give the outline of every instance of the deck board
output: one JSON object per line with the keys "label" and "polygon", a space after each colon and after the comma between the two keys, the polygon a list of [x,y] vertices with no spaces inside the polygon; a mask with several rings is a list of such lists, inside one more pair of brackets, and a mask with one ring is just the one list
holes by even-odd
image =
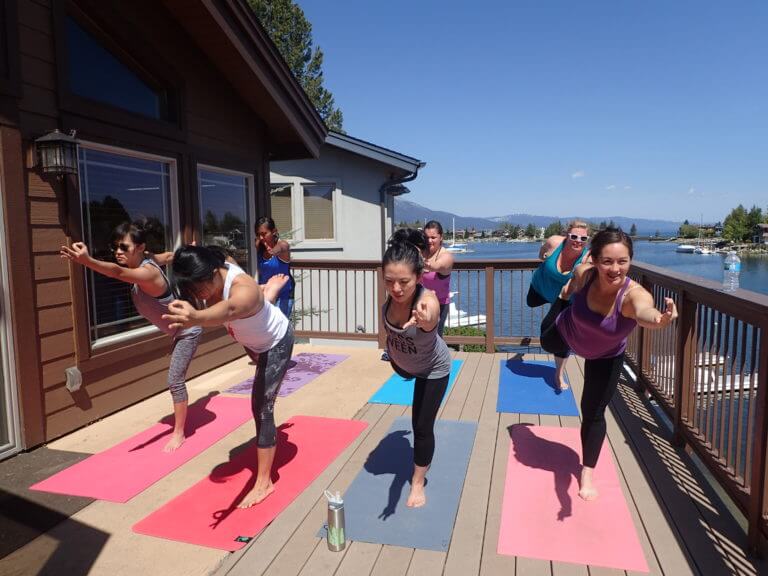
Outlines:
{"label": "deck board", "polygon": [[[410,407],[366,404],[355,417],[369,422],[369,428],[330,467],[245,549],[235,554],[222,565],[219,573],[240,576],[247,574],[363,576],[459,576],[472,575],[495,576],[636,576],[620,570],[496,554],[510,438],[508,427],[519,422],[548,426],[579,427],[579,416],[496,413],[500,362],[511,354],[454,353],[464,363],[452,391],[441,408],[438,418],[476,422],[478,426],[458,509],[450,547],[447,553],[351,541],[342,553],[332,553],[315,534],[324,521],[326,505],[321,493],[324,488],[346,489],[397,416],[410,414]],[[606,414],[608,447],[612,450],[622,488],[652,575],[721,574],[757,575],[767,567],[744,555],[745,535],[691,462],[688,455],[671,445],[671,436],[647,402],[624,381]],[[565,367],[578,405],[583,389],[583,361],[572,357]],[[526,360],[551,360],[551,356],[526,354]]]}

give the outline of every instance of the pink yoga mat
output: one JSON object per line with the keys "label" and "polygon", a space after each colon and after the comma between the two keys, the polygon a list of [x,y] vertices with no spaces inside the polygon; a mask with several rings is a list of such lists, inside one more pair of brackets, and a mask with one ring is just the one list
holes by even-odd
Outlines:
{"label": "pink yoga mat", "polygon": [[578,482],[581,466],[581,449],[579,429],[569,428],[514,425],[511,429],[511,441],[506,475],[498,549],[499,554],[519,556],[613,568],[630,571],[648,572],[648,567],[618,479],[610,448],[604,444],[594,476],[599,495],[598,500],[587,502],[578,497]]}
{"label": "pink yoga mat", "polygon": [[253,486],[257,461],[257,449],[254,442],[250,443],[229,461],[218,466],[210,475],[132,527],[138,533],[231,551],[244,547],[244,542],[235,540],[239,537],[254,537],[281,512],[363,431],[367,422],[304,416],[296,416],[278,428],[277,450],[272,472],[275,491],[261,503],[248,509],[239,509],[235,506]]}
{"label": "pink yoga mat", "polygon": [[187,437],[183,445],[173,453],[162,452],[172,430],[172,416],[167,423],[160,423],[103,452],[94,455],[32,486],[30,489],[79,496],[83,496],[116,502],[126,502],[252,418],[250,402],[243,398],[216,396],[208,396],[189,406],[186,427]]}

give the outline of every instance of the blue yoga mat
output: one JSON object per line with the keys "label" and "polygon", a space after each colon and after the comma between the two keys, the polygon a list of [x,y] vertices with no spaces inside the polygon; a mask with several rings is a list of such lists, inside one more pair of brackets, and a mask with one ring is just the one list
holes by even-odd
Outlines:
{"label": "blue yoga mat", "polygon": [[[410,406],[412,403],[414,387],[414,379],[407,380],[396,373],[390,377],[374,395],[367,402],[376,403],[403,405]],[[443,399],[447,398],[452,388],[457,375],[464,360],[452,360],[451,369],[447,390]]]}
{"label": "blue yoga mat", "polygon": [[[397,418],[387,434],[369,455],[363,468],[356,477],[344,496],[346,539],[351,540],[446,552],[450,542],[477,427],[475,422],[440,420],[435,423],[436,451],[427,477],[426,490],[427,503],[422,508],[410,508],[406,506],[413,469],[412,431],[410,417]],[[322,528],[319,535],[324,538],[326,530]]]}
{"label": "blue yoga mat", "polygon": [[579,412],[571,388],[564,391],[559,391],[556,386],[554,377],[555,373],[555,362],[508,360],[501,361],[499,387],[497,401],[497,412],[578,416]]}

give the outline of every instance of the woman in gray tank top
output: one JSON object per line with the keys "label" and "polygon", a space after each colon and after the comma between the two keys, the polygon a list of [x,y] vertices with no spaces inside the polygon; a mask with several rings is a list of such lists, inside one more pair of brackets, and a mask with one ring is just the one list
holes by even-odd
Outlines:
{"label": "woman in gray tank top", "polygon": [[160,317],[168,311],[168,305],[174,298],[168,279],[157,264],[144,256],[145,252],[146,232],[140,224],[122,223],[113,232],[113,249],[117,263],[101,261],[90,256],[86,244],[77,241],[70,247],[62,246],[60,252],[62,257],[87,267],[100,274],[132,285],[132,300],[138,312],[151,323],[171,337],[173,342],[167,381],[172,396],[174,411],[174,427],[171,437],[164,448],[164,452],[173,452],[182,445],[185,439],[185,426],[188,404],[188,396],[185,383],[187,370],[197,348],[201,329],[197,327],[186,330],[171,328],[168,322]]}
{"label": "woman in gray tank top", "polygon": [[414,394],[412,406],[412,423],[414,434],[414,469],[407,507],[421,507],[426,503],[425,486],[425,477],[432,460],[435,448],[434,423],[448,384],[451,362],[450,352],[444,341],[438,334],[437,328],[440,318],[440,305],[434,293],[423,288],[420,283],[424,263],[422,255],[427,245],[423,231],[405,229],[396,231],[390,240],[383,259],[383,279],[389,296],[382,309],[382,319],[387,335],[387,353],[395,371],[407,378],[415,378]]}

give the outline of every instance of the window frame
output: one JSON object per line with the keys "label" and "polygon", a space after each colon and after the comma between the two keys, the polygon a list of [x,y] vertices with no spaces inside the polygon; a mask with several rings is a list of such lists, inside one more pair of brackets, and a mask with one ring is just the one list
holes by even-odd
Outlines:
{"label": "window frame", "polygon": [[[55,49],[59,107],[63,112],[179,141],[186,141],[185,104],[183,94],[183,82],[170,66],[164,63],[161,55],[152,53],[142,42],[129,39],[143,37],[140,30],[124,26],[117,30],[101,25],[91,17],[99,15],[91,11],[87,14],[70,0],[53,3]],[[149,86],[167,92],[167,103],[171,119],[157,119],[114,106],[102,101],[82,96],[71,91],[69,80],[70,63],[67,40],[67,18],[71,18],[81,27],[95,38],[107,50]],[[110,21],[104,16],[104,21]]]}
{"label": "window frame", "polygon": [[[78,139],[78,147],[86,149],[151,161],[164,162],[169,164],[169,213],[170,217],[172,249],[179,247],[182,242],[181,220],[179,206],[178,163],[176,158],[130,149],[123,148],[82,139]],[[91,304],[88,290],[87,269],[82,266],[81,275],[83,289],[82,293],[87,322],[83,334],[91,356],[129,343],[136,343],[149,336],[164,335],[157,327],[150,325],[94,340],[90,336],[92,323],[91,312]],[[78,185],[78,204],[80,232],[82,239],[86,237],[86,224],[82,207],[83,197]]]}
{"label": "window frame", "polygon": [[248,246],[249,255],[248,260],[250,270],[246,271],[255,276],[257,267],[257,258],[254,243],[255,233],[253,228],[256,220],[255,183],[254,175],[250,173],[199,162],[196,165],[197,201],[197,209],[198,213],[197,224],[199,227],[201,239],[203,232],[203,222],[204,218],[203,207],[203,200],[201,190],[201,184],[200,171],[204,170],[221,173],[227,175],[233,175],[244,177],[247,183],[247,189],[245,193],[246,209],[246,215],[247,219],[246,226],[249,235]]}
{"label": "window frame", "polygon": [[6,60],[6,69],[4,74],[0,73],[0,94],[19,97],[21,93],[20,87],[21,83],[18,26],[18,13],[17,0],[3,0],[0,7],[3,12],[4,24],[0,40],[3,44],[0,48],[0,56]]}
{"label": "window frame", "polygon": [[[299,249],[328,250],[336,250],[343,249],[343,235],[342,216],[343,188],[342,179],[338,177],[326,176],[288,177],[272,173],[269,182],[270,186],[274,185],[291,186],[291,212],[293,227],[299,230],[293,239],[295,247]],[[305,235],[305,227],[303,185],[328,185],[333,186],[332,203],[334,226],[334,239],[307,239]],[[271,211],[271,196],[270,198],[270,213]]]}

